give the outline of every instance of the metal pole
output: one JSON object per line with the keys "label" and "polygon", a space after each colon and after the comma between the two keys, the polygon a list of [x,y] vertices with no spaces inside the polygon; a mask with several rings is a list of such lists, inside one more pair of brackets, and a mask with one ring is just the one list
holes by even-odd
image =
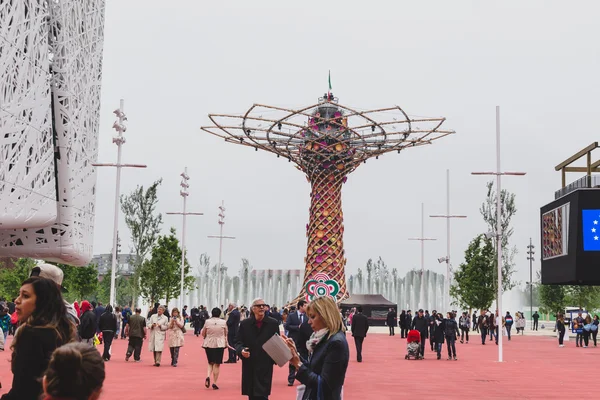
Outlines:
{"label": "metal pole", "polygon": [[450,284],[451,281],[450,276],[450,176],[449,169],[447,169],[447,217],[446,219],[447,223],[447,248],[446,263],[447,267],[446,276],[446,288],[445,293],[447,310],[444,311],[448,312],[451,308],[451,304],[449,292]]}
{"label": "metal pole", "polygon": [[[217,303],[216,307],[220,307],[221,295],[221,272],[222,252],[223,230],[224,221],[220,221],[220,235],[219,252],[218,266],[217,299]],[[222,203],[221,207],[224,208],[224,202],[222,199]]]}
{"label": "metal pole", "polygon": [[[420,301],[419,308],[424,308],[424,288],[425,290],[424,281],[424,260],[425,256],[424,245],[424,240],[421,240],[421,280]],[[424,202],[421,205],[421,238],[424,238]]]}
{"label": "metal pole", "polygon": [[[497,176],[497,221],[496,225],[497,235],[497,262],[498,278],[497,287],[498,291],[497,294],[498,298],[497,302],[498,314],[501,322],[502,310],[502,236],[501,213],[501,173],[500,140],[500,110],[498,105],[496,108],[496,138]],[[498,342],[498,361],[503,362],[503,347],[501,330],[499,326],[497,338]]]}
{"label": "metal pole", "polygon": [[[179,311],[183,310],[184,300],[183,301],[184,291],[184,275],[185,259],[186,249],[185,245],[186,229],[186,219],[187,213],[186,215],[187,196],[183,196],[183,216],[182,239],[182,245],[181,243],[182,248],[181,271],[180,294]],[[187,174],[187,166],[185,170]]]}
{"label": "metal pole", "polygon": [[533,299],[532,292],[533,283],[532,278],[532,270],[533,254],[533,250],[532,239],[530,236],[530,246],[528,251],[529,255],[530,267],[530,282],[529,280],[530,286],[530,310],[531,326],[533,329],[533,320],[532,301],[532,297]]}
{"label": "metal pole", "polygon": [[[116,306],[115,302],[116,300],[116,285],[117,253],[118,229],[119,204],[120,194],[121,163],[122,149],[122,145],[124,141],[122,137],[122,131],[118,131],[118,137],[113,140],[118,145],[118,153],[116,169],[116,181],[115,202],[115,206],[113,226],[113,239],[112,262],[111,278],[109,302],[112,306]],[[120,98],[120,105],[119,124],[123,123],[124,100]]]}

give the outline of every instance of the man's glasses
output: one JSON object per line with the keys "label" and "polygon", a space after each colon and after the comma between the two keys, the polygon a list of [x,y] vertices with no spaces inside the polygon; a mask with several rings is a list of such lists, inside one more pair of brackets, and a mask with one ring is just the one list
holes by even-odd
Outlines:
{"label": "man's glasses", "polygon": [[266,304],[256,304],[254,305],[253,306],[253,307],[264,308],[268,307],[267,306]]}

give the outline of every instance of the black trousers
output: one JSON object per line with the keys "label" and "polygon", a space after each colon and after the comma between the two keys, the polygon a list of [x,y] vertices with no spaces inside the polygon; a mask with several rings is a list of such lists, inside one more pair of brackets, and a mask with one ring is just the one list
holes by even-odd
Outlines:
{"label": "black trousers", "polygon": [[[228,361],[231,362],[235,363],[237,360],[237,354],[235,350],[229,349],[228,350]],[[228,337],[227,337],[229,345],[234,348],[235,335],[235,331],[233,335],[231,335],[228,331]]]}
{"label": "black trousers", "polygon": [[170,347],[170,351],[172,362],[171,360],[171,365],[177,365],[178,361],[180,347]]}
{"label": "black trousers", "polygon": [[487,336],[487,328],[485,327],[481,327],[480,330],[482,340],[482,344],[485,344],[485,340]]}
{"label": "black trousers", "polygon": [[461,342],[465,341],[464,340],[465,335],[466,336],[466,340],[468,343],[469,339],[469,329],[467,328],[461,328]]}
{"label": "black trousers", "polygon": [[248,399],[251,400],[268,400],[268,396],[248,396]]}
{"label": "black trousers", "polygon": [[425,334],[421,334],[420,351],[421,356],[424,356],[425,348],[426,339],[427,339]]}
{"label": "black trousers", "polygon": [[194,327],[194,333],[197,337],[199,335],[201,331],[200,322],[198,321],[193,321]]}
{"label": "black trousers", "polygon": [[563,330],[559,330],[559,345],[563,345],[563,342],[566,330],[565,332],[564,328]]}
{"label": "black trousers", "polygon": [[538,320],[534,320],[533,322],[533,326],[532,330],[536,330],[537,332],[538,328]]}
{"label": "black trousers", "polygon": [[137,337],[131,337],[130,335],[129,339],[127,351],[126,356],[129,357],[133,354],[135,362],[140,360],[142,346],[143,344],[143,338]]}
{"label": "black trousers", "polygon": [[406,338],[407,334],[409,329],[404,327],[400,327],[401,333],[401,338]]}
{"label": "black trousers", "polygon": [[389,335],[391,336],[395,335],[395,331],[394,333],[395,326],[393,325],[389,325]]}
{"label": "black trousers", "polygon": [[104,344],[103,359],[108,360],[110,360],[110,353],[109,353],[111,346],[115,333],[116,332],[110,331],[103,331],[103,340]]}
{"label": "black trousers", "polygon": [[597,331],[592,331],[591,334],[593,340],[594,346],[597,346],[597,335],[598,331],[596,330]]}
{"label": "black trousers", "polygon": [[361,362],[362,360],[362,347],[364,339],[364,337],[356,337],[355,335],[354,339],[356,348],[357,356],[357,361]]}

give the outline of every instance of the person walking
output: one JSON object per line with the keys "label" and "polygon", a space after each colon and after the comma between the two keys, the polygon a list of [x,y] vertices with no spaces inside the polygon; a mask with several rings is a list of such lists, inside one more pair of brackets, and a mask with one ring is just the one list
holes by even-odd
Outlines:
{"label": "person walking", "polygon": [[435,344],[435,350],[437,354],[437,359],[440,360],[441,358],[441,353],[444,341],[445,333],[445,322],[441,313],[435,314],[435,327],[433,331],[433,335]]}
{"label": "person walking", "polygon": [[423,309],[419,309],[418,314],[413,320],[411,325],[411,329],[419,331],[421,340],[420,347],[420,353],[422,358],[424,358],[425,344],[428,337],[429,322],[423,313]]}
{"label": "person walking", "polygon": [[456,347],[455,344],[457,338],[460,333],[459,332],[458,325],[456,321],[452,312],[447,312],[447,318],[444,322],[444,327],[445,337],[447,345],[448,355],[448,360],[452,360],[457,361]]}
{"label": "person walking", "polygon": [[128,316],[128,321],[125,330],[125,334],[129,339],[125,361],[128,361],[133,353],[135,363],[141,361],[141,351],[143,344],[143,340],[146,339],[147,334],[146,325],[146,320],[141,315],[141,308],[135,308],[135,315]]}
{"label": "person walking", "polygon": [[168,326],[168,341],[171,358],[171,367],[177,367],[180,348],[184,346],[184,331],[185,321],[181,315],[178,308],[173,308],[171,312],[171,319]]}
{"label": "person walking", "polygon": [[598,327],[600,322],[599,319],[598,315],[594,315],[593,322],[592,320],[591,332],[592,340],[593,338],[594,347],[597,347],[597,341]]}
{"label": "person walking", "polygon": [[474,310],[472,317],[472,321],[471,319],[473,325],[472,329],[475,333],[476,330],[479,334],[479,327],[477,314],[477,310]]}
{"label": "person walking", "polygon": [[389,308],[389,311],[387,315],[386,322],[387,325],[389,329],[389,333],[390,337],[395,335],[395,330],[394,332],[395,327],[397,324],[397,314],[394,308]]}
{"label": "person walking", "polygon": [[227,327],[228,356],[228,360],[224,363],[236,363],[237,359],[237,355],[234,349],[234,343],[235,337],[237,333],[240,322],[240,313],[236,306],[234,303],[230,303],[228,307],[228,311],[226,323]]}
{"label": "person walking", "polygon": [[460,343],[464,343],[465,335],[466,337],[466,344],[468,344],[469,340],[469,332],[471,324],[470,319],[468,315],[468,312],[463,312],[461,317],[459,319],[459,327],[461,332],[461,336]]}
{"label": "person walking", "polygon": [[481,335],[482,345],[485,345],[485,341],[487,336],[488,323],[488,317],[485,315],[484,310],[481,310],[480,314],[477,318],[477,323],[478,331],[479,331]]}
{"label": "person walking", "polygon": [[105,311],[100,317],[99,322],[99,329],[102,333],[104,346],[103,355],[103,360],[106,362],[110,361],[111,355],[111,347],[113,339],[117,330],[117,319],[113,312],[112,306],[110,304],[106,306]]}
{"label": "person walking", "polygon": [[165,310],[164,306],[157,306],[157,313],[152,315],[148,321],[147,325],[150,329],[149,346],[149,350],[154,354],[154,366],[160,367],[162,354],[166,333],[168,329],[169,320],[164,314]]}
{"label": "person walking", "polygon": [[539,316],[538,311],[535,311],[532,317],[533,319],[533,326],[532,330],[538,331],[538,324]]}
{"label": "person walking", "polygon": [[563,342],[566,331],[563,314],[561,313],[560,313],[557,315],[556,326],[559,334],[558,339],[559,343],[559,347],[564,347],[564,346]]}
{"label": "person walking", "polygon": [[121,312],[122,316],[122,324],[121,335],[121,339],[125,339],[126,337],[126,333],[125,328],[133,314],[130,307],[129,306],[125,306]]}
{"label": "person walking", "polygon": [[121,308],[117,306],[114,310],[114,313],[117,320],[117,329],[114,338],[116,340],[120,339],[119,338],[119,336],[122,330],[124,331],[124,326],[122,323],[123,320]]}
{"label": "person walking", "polygon": [[[346,329],[341,316],[333,299],[327,296],[317,298],[307,305],[307,313],[309,318],[308,323],[312,328],[313,332],[307,344],[309,359],[303,359],[296,348],[294,339],[284,338],[293,355],[290,362],[297,370],[296,379],[305,386],[301,399],[306,400],[326,399],[331,400],[341,400],[343,395],[343,386],[349,361],[349,349],[345,333]],[[297,392],[297,397],[301,393]]]}
{"label": "person walking", "polygon": [[505,319],[505,323],[504,325],[506,329],[508,341],[509,340],[510,342],[511,338],[511,329],[514,321],[509,311],[507,311],[506,314]]}
{"label": "person walking", "polygon": [[263,350],[264,343],[271,339],[274,335],[279,333],[279,326],[276,320],[270,317],[265,316],[267,306],[263,299],[257,298],[252,302],[251,309],[251,316],[240,323],[239,329],[235,339],[235,348],[242,361],[242,395],[248,396],[249,400],[267,400],[271,392],[274,360]]}
{"label": "person walking", "polygon": [[195,307],[193,307],[190,312],[191,325],[194,329],[194,334],[197,338],[198,337],[201,331],[199,319],[200,319],[200,312],[199,308]]}
{"label": "person walking", "polygon": [[405,310],[401,310],[401,313],[399,317],[399,326],[401,333],[401,338],[406,338],[407,333],[408,331],[406,328],[406,312]]}
{"label": "person walking", "polygon": [[93,311],[92,306],[87,300],[83,300],[81,304],[81,316],[80,323],[78,327],[78,335],[82,343],[85,343],[91,346],[94,346],[94,336],[97,330],[96,317]]}
{"label": "person walking", "polygon": [[54,281],[44,278],[32,277],[25,280],[20,287],[19,294],[15,302],[18,319],[20,325],[16,332],[11,345],[12,352],[11,369],[13,376],[12,386],[9,392],[2,395],[0,400],[31,400],[38,399],[42,393],[41,377],[48,366],[53,351],[60,346],[75,340],[75,326],[70,320],[59,288]]}
{"label": "person walking", "polygon": [[368,331],[369,327],[368,319],[363,313],[363,309],[361,305],[356,308],[356,313],[352,319],[351,330],[355,343],[357,355],[357,361],[362,363],[362,349],[363,343]]}
{"label": "person walking", "polygon": [[223,361],[224,350],[227,346],[228,332],[226,321],[220,318],[221,312],[220,308],[214,308],[211,313],[212,317],[206,321],[200,335],[204,338],[203,347],[207,356],[208,364],[207,376],[204,387],[209,388],[211,384],[211,374],[213,379],[212,387],[214,391],[218,389],[217,383],[220,372],[220,366]]}

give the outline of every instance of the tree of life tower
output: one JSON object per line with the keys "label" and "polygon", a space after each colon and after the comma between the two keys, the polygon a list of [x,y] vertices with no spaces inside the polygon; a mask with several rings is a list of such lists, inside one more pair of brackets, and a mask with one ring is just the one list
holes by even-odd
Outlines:
{"label": "tree of life tower", "polygon": [[339,104],[338,99],[328,92],[315,104],[297,109],[254,104],[244,115],[209,114],[213,125],[200,128],[222,138],[226,141],[268,151],[285,158],[303,172],[311,185],[309,221],[306,227],[307,243],[304,280],[301,292],[292,304],[303,298],[311,299],[319,296],[330,295],[338,302],[348,297],[345,273],[346,262],[343,238],[344,229],[341,190],[349,174],[368,159],[387,153],[423,145],[455,132],[440,129],[446,118],[412,118],[398,106],[362,111]]}

